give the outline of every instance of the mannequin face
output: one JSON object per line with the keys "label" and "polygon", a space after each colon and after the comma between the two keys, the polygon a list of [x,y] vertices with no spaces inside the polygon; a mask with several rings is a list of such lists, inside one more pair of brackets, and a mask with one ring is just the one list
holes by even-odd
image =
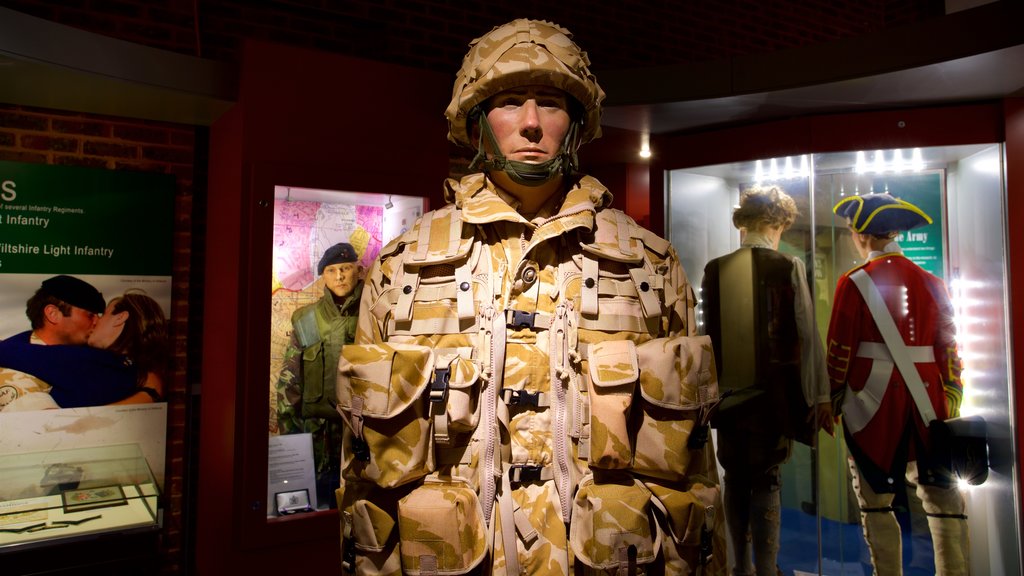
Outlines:
{"label": "mannequin face", "polygon": [[325,267],[322,276],[326,288],[330,290],[336,297],[343,298],[351,294],[358,282],[361,271],[361,267],[358,263],[348,263],[332,264]]}
{"label": "mannequin face", "polygon": [[500,93],[491,99],[487,118],[500,151],[507,159],[529,163],[542,163],[555,157],[559,152],[570,125],[568,109],[568,98],[562,90],[540,86],[511,89]]}
{"label": "mannequin face", "polygon": [[[499,150],[506,159],[531,164],[540,164],[554,158],[560,153],[562,145],[571,126],[568,97],[563,91],[543,86],[528,86],[504,91],[491,98],[487,118]],[[514,197],[522,204],[521,211],[534,214],[561,186],[561,176],[554,178],[540,186],[525,186],[515,183],[505,172],[495,171],[489,174],[499,186]],[[489,156],[495,151],[488,149]]]}

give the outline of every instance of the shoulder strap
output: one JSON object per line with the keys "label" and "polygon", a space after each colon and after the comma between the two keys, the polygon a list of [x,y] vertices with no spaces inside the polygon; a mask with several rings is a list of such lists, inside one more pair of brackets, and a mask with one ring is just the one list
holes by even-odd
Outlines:
{"label": "shoulder strap", "polygon": [[849,276],[861,292],[888,349],[908,388],[922,418],[926,425],[937,418],[919,373],[910,357],[909,351],[886,306],[880,292],[868,273],[862,268]]}

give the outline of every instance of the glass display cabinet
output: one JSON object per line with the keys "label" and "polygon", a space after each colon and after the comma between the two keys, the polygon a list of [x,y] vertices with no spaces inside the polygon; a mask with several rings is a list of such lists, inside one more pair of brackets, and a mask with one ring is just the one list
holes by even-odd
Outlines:
{"label": "glass display cabinet", "polygon": [[60,542],[67,542],[106,533],[134,532],[158,529],[162,518],[157,484],[138,444],[122,444],[97,447],[0,455],[0,554]]}
{"label": "glass display cabinet", "polygon": [[[964,364],[962,416],[980,416],[986,422],[991,470],[987,481],[978,486],[960,485],[967,509],[970,574],[1019,574],[1019,519],[1012,503],[1016,501],[1016,454],[1008,344],[1010,324],[1008,298],[1006,195],[1003,146],[996,143],[917,148],[815,153],[672,170],[666,173],[666,230],[694,287],[700,287],[706,262],[740,248],[740,234],[732,225],[732,212],[743,190],[754,185],[779,186],[795,200],[801,215],[781,239],[779,251],[804,260],[821,339],[827,335],[837,278],[862,263],[853,247],[845,219],[836,218],[832,210],[839,201],[851,195],[883,191],[916,204],[932,218],[932,224],[901,235],[898,240],[907,257],[945,282],[956,312],[958,343]],[[861,526],[861,513],[852,490],[847,448],[841,428],[833,437],[821,431],[813,447],[797,443],[782,470],[782,522],[778,565],[785,573],[862,575],[873,573]],[[918,576],[936,574],[928,518],[912,485],[897,491],[893,506],[901,529],[903,574]]]}

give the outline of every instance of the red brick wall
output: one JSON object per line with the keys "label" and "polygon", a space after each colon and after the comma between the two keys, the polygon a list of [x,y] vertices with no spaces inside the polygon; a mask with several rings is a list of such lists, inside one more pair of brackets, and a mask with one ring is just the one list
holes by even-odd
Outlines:
{"label": "red brick wall", "polygon": [[166,476],[164,489],[165,512],[162,536],[163,563],[173,574],[182,562],[182,492],[184,480],[188,393],[187,383],[190,262],[192,241],[193,159],[195,128],[189,126],[65,112],[0,104],[0,160],[43,164],[74,165],[117,170],[131,170],[164,173],[176,176],[177,188],[175,196],[171,320],[174,343],[175,374],[168,390],[168,425]]}

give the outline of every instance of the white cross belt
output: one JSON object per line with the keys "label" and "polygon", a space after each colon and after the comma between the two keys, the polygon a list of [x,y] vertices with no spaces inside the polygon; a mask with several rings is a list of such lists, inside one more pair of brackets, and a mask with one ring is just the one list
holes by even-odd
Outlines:
{"label": "white cross belt", "polygon": [[[870,373],[862,389],[856,392],[848,388],[842,408],[845,425],[852,433],[858,432],[868,424],[878,410],[896,366],[887,346],[880,342],[861,342],[857,352],[857,357],[871,359],[872,364]],[[935,362],[934,349],[929,346],[905,346],[906,353],[914,364]]]}

